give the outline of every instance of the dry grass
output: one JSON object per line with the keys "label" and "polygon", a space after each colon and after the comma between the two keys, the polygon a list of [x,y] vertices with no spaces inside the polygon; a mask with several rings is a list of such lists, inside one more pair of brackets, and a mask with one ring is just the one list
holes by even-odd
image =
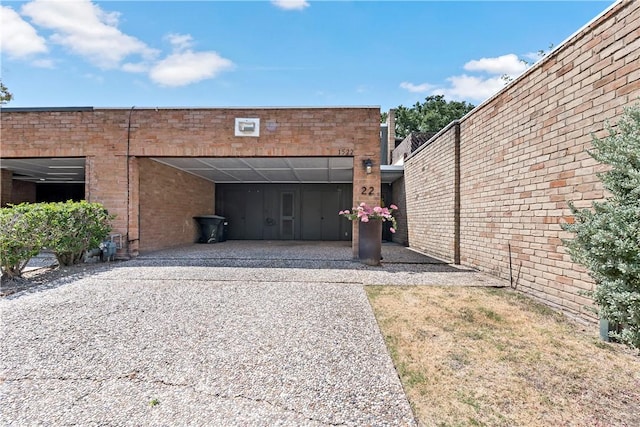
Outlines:
{"label": "dry grass", "polygon": [[379,324],[414,411],[422,426],[464,426],[471,425],[506,426],[640,426],[640,358],[637,353],[618,344],[611,344],[598,341],[596,327],[585,328],[568,321],[564,317],[525,297],[509,290],[453,287],[389,287],[375,286],[366,288]]}

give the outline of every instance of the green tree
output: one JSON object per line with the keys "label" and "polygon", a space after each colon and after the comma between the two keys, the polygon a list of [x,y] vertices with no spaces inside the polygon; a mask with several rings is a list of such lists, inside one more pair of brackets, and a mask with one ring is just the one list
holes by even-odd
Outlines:
{"label": "green tree", "polygon": [[459,119],[472,110],[475,106],[464,101],[446,101],[443,95],[435,95],[426,97],[424,103],[417,102],[410,109],[401,105],[395,109],[395,116],[396,122],[395,126],[396,136],[405,137],[412,132],[437,132],[453,121]]}
{"label": "green tree", "polygon": [[0,80],[0,104],[4,104],[12,100],[13,99],[13,95],[4,84]]}
{"label": "green tree", "polygon": [[575,238],[567,242],[568,249],[574,261],[587,267],[596,284],[595,290],[591,294],[598,308],[600,317],[621,326],[623,330],[610,335],[629,345],[640,349],[640,106],[627,109],[615,128],[609,125],[609,135],[602,139],[594,138],[593,149],[589,153],[593,158],[610,167],[607,171],[598,175],[609,194],[605,201],[593,203],[593,209],[577,209],[571,204],[571,209],[575,217],[575,223],[563,226],[567,230],[575,233]]}

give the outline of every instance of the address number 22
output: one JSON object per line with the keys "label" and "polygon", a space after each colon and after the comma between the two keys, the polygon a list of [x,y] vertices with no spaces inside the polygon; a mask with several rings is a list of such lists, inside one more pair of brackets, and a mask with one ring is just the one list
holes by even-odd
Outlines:
{"label": "address number 22", "polygon": [[374,193],[374,187],[363,187],[365,186],[361,187],[361,194],[364,195],[373,195]]}

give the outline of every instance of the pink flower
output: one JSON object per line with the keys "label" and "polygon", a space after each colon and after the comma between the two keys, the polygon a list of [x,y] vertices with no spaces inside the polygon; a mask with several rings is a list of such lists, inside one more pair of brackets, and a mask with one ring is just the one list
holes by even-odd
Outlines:
{"label": "pink flower", "polygon": [[396,233],[397,227],[396,221],[393,216],[392,211],[398,207],[392,203],[389,208],[378,206],[368,206],[365,202],[361,202],[350,210],[340,210],[339,214],[353,221],[358,220],[367,223],[373,220],[391,221],[392,223],[390,229],[391,233]]}

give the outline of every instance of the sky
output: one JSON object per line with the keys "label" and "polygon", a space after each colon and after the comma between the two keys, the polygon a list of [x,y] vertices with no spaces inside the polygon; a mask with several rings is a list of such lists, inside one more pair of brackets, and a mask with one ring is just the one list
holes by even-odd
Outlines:
{"label": "sky", "polygon": [[432,95],[444,95],[447,100],[467,101],[477,106],[504,86],[503,74],[515,77],[540,58],[538,52],[557,46],[614,3],[610,0],[570,1],[317,1],[309,0],[215,1],[148,1],[43,0],[23,1],[1,0],[0,7],[0,78],[15,98],[5,107],[199,107],[380,106],[383,111],[402,105],[410,106]]}

